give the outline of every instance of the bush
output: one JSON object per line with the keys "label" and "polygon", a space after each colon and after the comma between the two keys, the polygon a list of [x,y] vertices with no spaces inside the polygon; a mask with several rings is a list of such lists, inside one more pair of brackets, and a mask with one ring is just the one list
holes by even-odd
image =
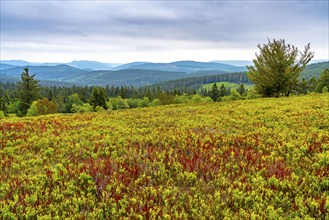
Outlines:
{"label": "bush", "polygon": [[91,112],[93,111],[93,107],[88,103],[83,103],[82,105],[74,104],[72,105],[71,112],[78,113]]}
{"label": "bush", "polygon": [[0,119],[2,119],[6,116],[5,115],[3,111],[0,111]]}
{"label": "bush", "polygon": [[254,99],[259,98],[262,96],[258,94],[255,90],[256,89],[250,89],[249,91],[248,89],[247,97],[245,98],[250,99]]}
{"label": "bush", "polygon": [[229,96],[224,96],[222,99],[222,101],[227,101],[238,100],[242,99],[242,96],[234,89],[232,89]]}
{"label": "bush", "polygon": [[52,114],[57,113],[58,109],[58,105],[55,102],[51,101],[50,101],[46,98],[43,99],[35,101],[33,101],[30,107],[27,111],[27,116],[34,116],[39,115]]}
{"label": "bush", "polygon": [[128,109],[129,107],[127,100],[123,99],[121,99],[123,98],[119,96],[115,98],[110,98],[109,101],[113,107],[113,110],[124,109]]}

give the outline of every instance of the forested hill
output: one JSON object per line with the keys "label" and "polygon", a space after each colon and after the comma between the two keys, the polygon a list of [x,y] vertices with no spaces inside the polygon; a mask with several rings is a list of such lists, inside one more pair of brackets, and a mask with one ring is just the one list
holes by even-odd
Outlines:
{"label": "forested hill", "polygon": [[[152,70],[169,71],[182,72],[189,73],[193,73],[197,71],[212,70],[228,72],[238,72],[247,70],[247,68],[245,67],[231,65],[222,63],[211,62],[207,62],[185,61],[176,61],[178,62],[164,63],[136,63],[135,65],[131,65],[130,64],[129,69],[145,69]],[[117,67],[118,70],[122,67],[127,65],[125,65]]]}
{"label": "forested hill", "polygon": [[313,77],[318,78],[319,76],[323,71],[324,70],[328,68],[329,70],[329,63],[328,61],[326,62],[321,62],[308,65],[305,68],[301,75],[301,78],[309,79]]}
{"label": "forested hill", "polygon": [[[159,87],[164,90],[170,91],[177,90],[192,91],[197,90],[204,84],[213,83],[222,81],[223,82],[229,82],[239,84],[251,84],[252,82],[247,78],[246,72],[234,73],[229,73],[223,74],[222,72],[214,71],[199,71],[190,75],[196,77],[192,77],[163,82],[153,85],[153,87]],[[326,69],[329,68],[329,62],[322,62],[318,63],[311,64],[306,66],[300,77],[301,78],[309,79],[313,77],[318,78],[321,73]]]}
{"label": "forested hill", "polygon": [[[231,65],[216,63],[207,63],[187,61],[182,61],[166,64],[136,63],[119,67],[118,66],[119,70],[91,70],[75,68],[69,65],[63,64],[51,66],[16,66],[5,64],[1,64],[0,78],[2,82],[12,82],[19,81],[21,72],[22,73],[25,68],[29,68],[29,72],[35,75],[36,79],[41,81],[41,84],[48,84],[50,83],[60,85],[66,84],[85,85],[98,85],[103,86],[107,85],[122,86],[137,86],[137,87],[150,85],[166,81],[199,76],[221,74],[233,72],[240,69],[245,69],[245,67],[236,67]],[[130,69],[120,69],[128,67]],[[198,70],[194,72],[190,72],[193,70]]]}
{"label": "forested hill", "polygon": [[[51,66],[15,66],[11,64],[7,64],[1,63],[0,67],[0,78],[1,82],[16,82],[20,80],[20,75],[25,68],[29,68],[29,72],[36,75],[36,79],[40,80],[42,85],[56,85],[60,86],[77,85],[83,86],[86,85],[96,85],[103,86],[107,85],[122,86],[133,86],[138,87],[151,85],[160,86],[165,89],[178,88],[190,88],[194,90],[200,85],[206,83],[211,83],[219,81],[224,81],[236,83],[250,83],[245,73],[232,73],[236,70],[241,69],[241,67],[235,67],[231,65],[216,63],[207,63],[187,61],[180,61],[167,64],[143,63],[133,63],[121,67],[127,69],[113,70],[91,70],[75,68],[69,65],[63,64]],[[324,69],[329,68],[329,62],[323,62],[308,65],[302,73],[301,78],[309,79],[314,76],[318,78],[321,73]],[[185,71],[177,71],[181,69]],[[193,70],[195,72],[188,72]]]}
{"label": "forested hill", "polygon": [[175,80],[163,82],[156,84],[152,85],[152,87],[159,87],[163,90],[169,91],[180,90],[180,91],[184,90],[185,92],[198,90],[201,86],[201,85],[211,83],[220,82],[229,82],[239,84],[250,84],[252,83],[248,78],[245,72],[244,72],[239,73],[220,74],[204,76],[197,77],[193,77]]}
{"label": "forested hill", "polygon": [[14,82],[20,80],[20,75],[23,71],[24,68],[29,68],[30,74],[35,74],[36,79],[40,80],[42,85],[46,82],[59,85],[67,84],[84,85],[98,85],[103,86],[107,85],[122,86],[124,85],[129,86],[142,86],[154,84],[159,82],[187,77],[187,74],[182,72],[176,72],[152,70],[132,69],[116,70],[118,71],[107,70],[89,71],[76,68],[68,65],[44,66],[28,66],[9,68],[8,69],[6,64],[0,64],[4,67],[0,73],[0,78],[2,82]]}

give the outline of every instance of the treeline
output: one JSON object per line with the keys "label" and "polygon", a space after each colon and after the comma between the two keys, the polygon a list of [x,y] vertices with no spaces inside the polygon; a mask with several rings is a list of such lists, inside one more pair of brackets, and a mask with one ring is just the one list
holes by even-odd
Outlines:
{"label": "treeline", "polygon": [[229,82],[237,84],[252,84],[252,83],[248,78],[245,72],[240,72],[242,73],[235,73],[221,74],[205,76],[180,79],[176,80],[168,81],[153,85],[152,88],[159,87],[163,90],[168,91],[172,91],[191,92],[196,91],[204,84],[206,84],[218,82]]}
{"label": "treeline", "polygon": [[[224,84],[214,83],[210,89],[199,89],[202,84],[211,82],[226,81],[238,83],[243,82],[249,82],[244,73],[230,74],[226,74],[213,76],[192,78],[185,81],[173,81],[173,85],[172,90],[168,87],[155,86],[135,88],[137,87],[121,86],[122,87],[109,86],[102,87],[94,86],[74,86],[70,87],[50,86],[40,86],[37,80],[34,79],[34,75],[30,76],[26,69],[19,83],[0,83],[0,114],[4,115],[15,114],[19,116],[30,115],[38,115],[54,113],[64,113],[85,112],[122,109],[164,105],[170,104],[193,103],[247,99],[257,98],[261,96],[256,93],[254,89],[247,90],[242,83],[235,89],[226,88]],[[327,92],[329,87],[329,69],[325,69],[321,74],[319,79],[314,78],[301,80],[294,90],[294,94],[304,94],[312,92]],[[180,82],[182,84],[178,87],[173,86]],[[192,85],[197,86],[195,90],[191,89]],[[188,89],[180,89],[185,86]],[[229,75],[232,75],[230,79]]]}
{"label": "treeline", "polygon": [[113,110],[131,108],[153,106],[170,104],[174,103],[191,102],[207,102],[212,100],[208,97],[202,97],[194,91],[189,93],[181,93],[178,91],[164,91],[159,88],[141,87],[140,88],[124,86],[119,87],[109,86],[104,87],[92,86],[75,86],[69,87],[47,86],[40,86],[38,81],[34,79],[34,75],[29,75],[28,69],[25,69],[21,76],[21,81],[17,83],[0,83],[0,111],[4,114],[15,114],[20,116],[29,115],[37,115],[53,113],[62,113],[83,112],[107,110]]}

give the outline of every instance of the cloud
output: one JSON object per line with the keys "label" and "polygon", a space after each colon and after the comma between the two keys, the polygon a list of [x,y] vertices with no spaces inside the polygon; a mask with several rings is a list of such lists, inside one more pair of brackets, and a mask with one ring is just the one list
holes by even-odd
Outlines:
{"label": "cloud", "polygon": [[303,1],[298,1],[1,1],[1,51],[1,56],[7,57],[14,45],[21,45],[34,51],[39,47],[43,52],[48,46],[50,51],[57,47],[63,49],[63,53],[71,53],[74,48],[77,52],[71,55],[79,55],[79,51],[88,51],[92,54],[97,54],[97,51],[108,51],[109,55],[115,56],[111,53],[124,53],[137,54],[142,51],[152,53],[179,50],[189,52],[196,51],[233,50],[256,50],[257,44],[266,43],[267,38],[285,38],[288,42],[301,47],[309,42],[320,50],[321,56],[328,56],[328,1]]}

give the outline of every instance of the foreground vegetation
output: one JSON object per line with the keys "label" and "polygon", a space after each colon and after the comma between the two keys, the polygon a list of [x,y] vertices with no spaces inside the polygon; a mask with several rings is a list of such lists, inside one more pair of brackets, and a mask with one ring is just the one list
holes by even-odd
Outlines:
{"label": "foreground vegetation", "polygon": [[59,114],[20,118],[6,118],[0,121],[0,219],[33,218],[48,219],[81,218],[94,219],[116,219],[120,218],[147,219],[161,218],[168,219],[270,219],[288,218],[303,219],[309,218],[329,219],[329,93],[273,99],[275,98],[201,104],[175,105],[97,113],[75,114]]}

